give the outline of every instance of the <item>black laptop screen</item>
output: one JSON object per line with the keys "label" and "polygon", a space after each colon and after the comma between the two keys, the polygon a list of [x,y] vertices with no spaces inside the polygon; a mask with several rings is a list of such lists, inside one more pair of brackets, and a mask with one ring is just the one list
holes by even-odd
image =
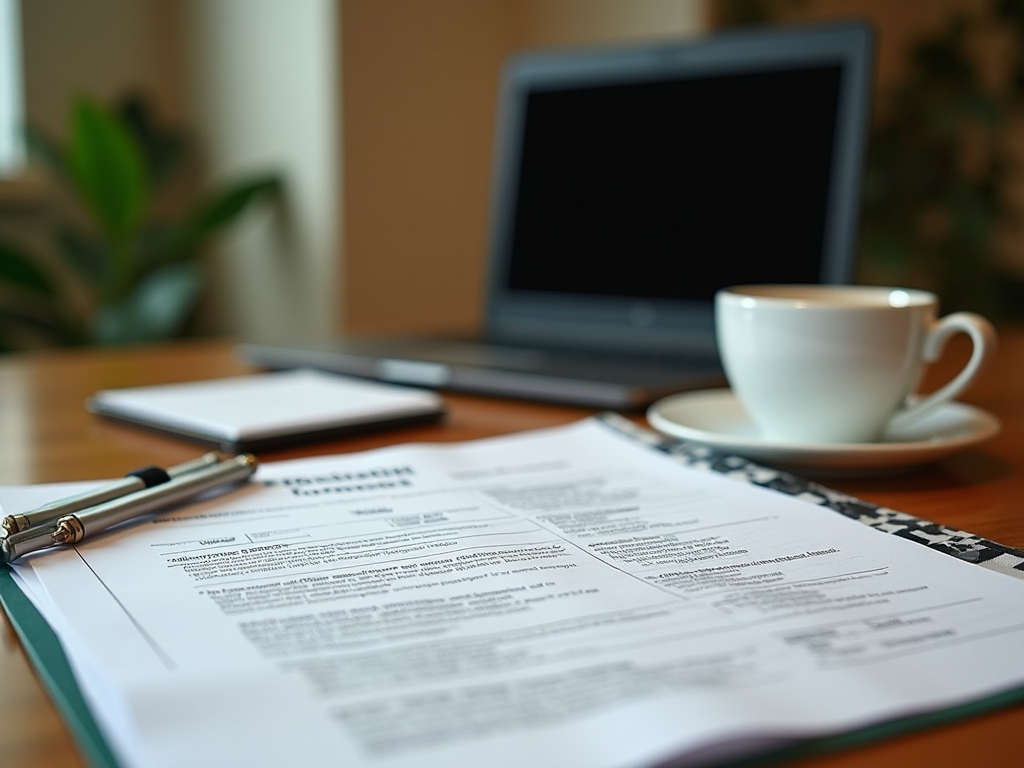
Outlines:
{"label": "black laptop screen", "polygon": [[533,92],[528,96],[506,284],[512,290],[706,301],[719,287],[740,282],[818,282],[821,273],[841,74],[838,65],[743,74]]}

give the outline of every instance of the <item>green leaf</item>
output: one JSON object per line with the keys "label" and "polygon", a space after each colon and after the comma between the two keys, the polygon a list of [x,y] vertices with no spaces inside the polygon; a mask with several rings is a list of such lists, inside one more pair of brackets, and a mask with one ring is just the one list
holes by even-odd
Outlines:
{"label": "green leaf", "polygon": [[204,275],[201,266],[195,263],[178,263],[165,266],[148,275],[139,285],[133,297],[143,324],[157,338],[166,338],[180,332],[197,303],[204,285]]}
{"label": "green leaf", "polygon": [[147,276],[124,302],[102,306],[97,316],[96,339],[99,343],[108,345],[158,340],[172,337],[182,330],[198,300],[203,286],[202,270],[197,263],[176,263],[160,268]]}
{"label": "green leaf", "polygon": [[182,226],[176,223],[158,222],[146,226],[140,232],[136,244],[140,262],[145,271],[161,264],[174,261],[168,256],[177,252],[185,238],[186,234]]}
{"label": "green leaf", "polygon": [[23,253],[10,243],[0,242],[0,281],[21,289],[48,296],[56,296],[57,289],[50,277],[31,257]]}
{"label": "green leaf", "polygon": [[64,261],[97,289],[106,283],[110,277],[110,257],[103,243],[66,225],[57,224],[53,233],[54,242],[59,253],[64,257]]}
{"label": "green leaf", "polygon": [[122,99],[117,106],[117,113],[121,121],[133,135],[143,153],[144,159],[150,182],[154,189],[159,188],[173,176],[175,170],[180,167],[188,151],[189,143],[184,131],[159,125],[150,104],[143,94],[133,93]]}
{"label": "green leaf", "polygon": [[261,199],[277,199],[281,193],[282,185],[276,174],[254,178],[239,182],[211,195],[190,213],[177,229],[164,229],[161,247],[163,260],[188,260],[196,257],[200,248],[206,240],[232,223],[252,205]]}
{"label": "green leaf", "polygon": [[102,229],[112,240],[124,242],[137,227],[144,212],[147,192],[144,166],[140,149],[127,128],[109,111],[90,99],[81,99],[75,104],[72,114],[72,125],[67,157],[68,166],[76,188],[86,205],[97,218]]}
{"label": "green leaf", "polygon": [[253,203],[260,198],[280,195],[281,183],[277,176],[266,176],[237,183],[213,195],[199,207],[191,219],[191,225],[200,236],[206,236],[231,223]]}

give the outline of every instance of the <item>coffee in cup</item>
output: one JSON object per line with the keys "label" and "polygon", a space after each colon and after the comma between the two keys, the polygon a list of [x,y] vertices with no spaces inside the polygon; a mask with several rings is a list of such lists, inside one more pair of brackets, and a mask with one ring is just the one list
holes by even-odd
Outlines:
{"label": "coffee in cup", "polygon": [[[717,340],[728,382],[761,436],[767,440],[807,443],[867,443],[882,440],[889,430],[911,423],[960,395],[976,376],[995,346],[995,333],[990,323],[978,314],[959,312],[939,318],[937,296],[923,290],[861,286],[787,285],[747,285],[719,290],[715,304]],[[958,331],[968,334],[974,347],[966,366],[946,385],[924,397],[914,395],[925,365],[939,359],[946,340]]]}

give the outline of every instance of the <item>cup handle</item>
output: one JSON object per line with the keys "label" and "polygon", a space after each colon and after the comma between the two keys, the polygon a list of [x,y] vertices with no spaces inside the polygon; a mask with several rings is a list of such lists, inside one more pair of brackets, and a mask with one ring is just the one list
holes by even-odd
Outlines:
{"label": "cup handle", "polygon": [[939,406],[955,398],[965,390],[989,358],[996,346],[996,333],[990,322],[980,315],[968,312],[956,312],[944,317],[932,326],[925,339],[922,357],[926,363],[933,363],[939,359],[947,339],[956,332],[963,332],[970,336],[973,346],[971,356],[964,368],[949,382],[933,393],[920,399],[911,398],[889,421],[888,428],[898,427],[914,421],[929,413]]}

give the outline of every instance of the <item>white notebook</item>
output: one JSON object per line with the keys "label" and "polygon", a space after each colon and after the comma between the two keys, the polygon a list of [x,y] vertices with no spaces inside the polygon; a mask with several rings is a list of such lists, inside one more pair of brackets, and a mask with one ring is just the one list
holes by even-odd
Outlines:
{"label": "white notebook", "polygon": [[304,442],[328,439],[348,433],[439,419],[444,413],[443,399],[433,391],[363,380],[314,370],[300,369],[184,383],[101,390],[87,401],[87,408],[97,415],[230,450],[241,451],[266,450]]}

